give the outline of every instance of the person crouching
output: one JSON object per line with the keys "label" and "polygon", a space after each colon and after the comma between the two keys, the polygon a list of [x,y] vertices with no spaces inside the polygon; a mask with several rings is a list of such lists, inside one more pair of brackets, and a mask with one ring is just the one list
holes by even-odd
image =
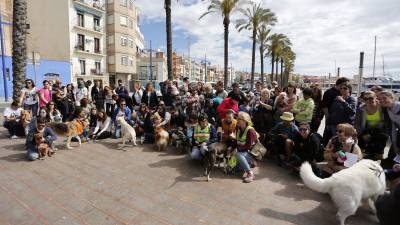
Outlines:
{"label": "person crouching", "polygon": [[49,145],[47,146],[52,146],[54,142],[57,138],[55,134],[50,127],[46,127],[46,120],[40,117],[37,121],[37,126],[29,131],[26,140],[27,155],[29,160],[32,161],[37,160],[39,157],[39,153],[37,148],[37,144],[34,138],[35,134],[41,133],[45,140],[45,143]]}
{"label": "person crouching", "polygon": [[205,115],[200,115],[198,119],[199,123],[199,124],[195,126],[193,134],[193,146],[191,154],[191,158],[194,159],[202,159],[205,154],[205,151],[207,151],[207,147],[218,140],[217,135],[216,129],[208,122],[208,117]]}

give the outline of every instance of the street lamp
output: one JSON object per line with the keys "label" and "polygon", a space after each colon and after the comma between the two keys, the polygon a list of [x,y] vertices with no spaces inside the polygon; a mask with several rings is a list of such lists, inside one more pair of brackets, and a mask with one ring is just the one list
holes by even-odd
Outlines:
{"label": "street lamp", "polygon": [[141,50],[144,52],[145,51],[150,53],[150,81],[154,80],[153,79],[153,69],[152,54],[154,52],[159,52],[157,51],[152,49],[152,42],[150,39],[150,47],[149,49],[145,49]]}
{"label": "street lamp", "polygon": [[208,66],[212,63],[211,62],[207,60],[207,56],[205,54],[205,58],[201,61],[201,64],[204,64],[205,69],[204,74],[204,81],[206,84],[207,80],[207,64]]}

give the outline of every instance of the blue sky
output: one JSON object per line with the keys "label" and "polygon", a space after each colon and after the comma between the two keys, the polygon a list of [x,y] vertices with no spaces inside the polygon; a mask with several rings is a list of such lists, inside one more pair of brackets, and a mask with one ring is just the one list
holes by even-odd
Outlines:
{"label": "blue sky", "polygon": [[[377,58],[377,74],[382,74],[382,55],[385,59],[385,72],[400,76],[400,5],[397,0],[365,0],[361,1],[345,0],[328,1],[318,0],[254,0],[254,2],[261,2],[263,6],[272,10],[278,16],[278,23],[273,28],[273,32],[286,34],[291,40],[297,56],[295,72],[311,75],[326,75],[334,72],[334,64],[341,67],[342,75],[351,76],[358,73],[359,51],[365,51],[365,74],[372,74],[374,36],[378,35]],[[199,16],[205,12],[208,2],[199,0],[173,0],[172,14],[173,28],[173,49],[180,53],[187,54],[188,37],[191,36],[191,56],[199,59],[204,57],[205,52],[214,65],[223,65],[223,33],[222,18],[220,14],[212,14],[199,21]],[[164,0],[135,0],[141,12],[141,29],[145,37],[147,47],[149,47],[149,40],[152,40],[153,49],[165,50],[165,12],[163,6]],[[234,29],[235,21],[241,17],[240,13],[234,13],[231,18],[232,22],[230,29],[230,49],[229,60],[236,69],[249,71],[251,63],[251,46],[250,33],[246,32],[239,33]],[[270,63],[267,57],[265,68],[266,72],[270,70]],[[256,62],[256,70],[259,71],[259,57],[257,51]]]}

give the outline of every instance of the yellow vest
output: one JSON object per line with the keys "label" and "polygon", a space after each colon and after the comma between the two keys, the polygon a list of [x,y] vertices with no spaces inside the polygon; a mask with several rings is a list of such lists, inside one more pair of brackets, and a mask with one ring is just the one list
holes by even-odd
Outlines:
{"label": "yellow vest", "polygon": [[[246,144],[247,140],[247,134],[250,129],[255,129],[251,126],[247,126],[243,133],[244,134],[240,134],[240,130],[238,128],[236,135],[237,144],[241,146]],[[259,135],[259,134],[255,131],[256,133],[256,137],[258,141]]]}
{"label": "yellow vest", "polygon": [[194,130],[194,137],[195,141],[200,143],[207,142],[209,140],[210,136],[210,129],[211,125],[209,124],[203,129],[202,130],[200,125],[197,125]]}

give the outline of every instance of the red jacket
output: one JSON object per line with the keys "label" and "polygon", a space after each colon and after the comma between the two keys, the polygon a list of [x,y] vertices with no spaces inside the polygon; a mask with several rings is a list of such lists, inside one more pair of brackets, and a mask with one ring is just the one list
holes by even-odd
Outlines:
{"label": "red jacket", "polygon": [[236,115],[237,113],[238,115],[239,110],[237,102],[236,104],[232,102],[230,98],[225,98],[219,106],[218,105],[217,111],[219,115],[220,119],[221,119],[225,118],[226,114],[226,112],[230,109],[234,111]]}

